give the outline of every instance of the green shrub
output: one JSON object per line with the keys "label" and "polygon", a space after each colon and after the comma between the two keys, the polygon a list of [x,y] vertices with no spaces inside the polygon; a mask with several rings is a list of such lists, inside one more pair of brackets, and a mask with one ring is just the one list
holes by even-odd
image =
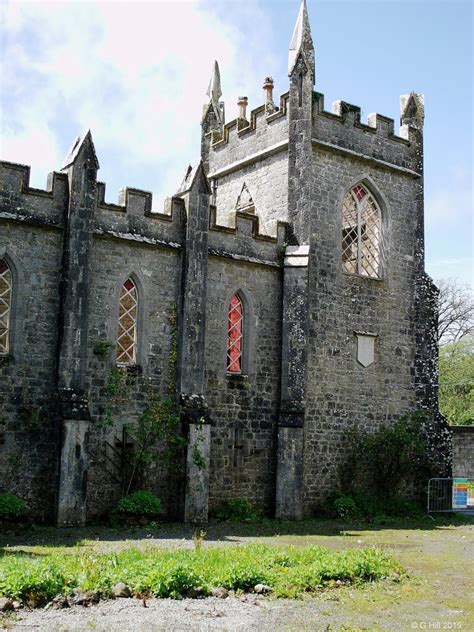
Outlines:
{"label": "green shrub", "polygon": [[222,586],[232,590],[251,591],[257,583],[264,583],[271,587],[276,597],[297,597],[329,587],[336,587],[338,581],[348,585],[388,578],[398,581],[403,574],[401,567],[380,549],[363,549],[335,551],[319,546],[300,547],[260,545],[228,546],[197,550],[187,549],[175,550],[163,549],[145,550],[129,549],[108,554],[94,553],[56,552],[42,553],[37,556],[16,551],[0,556],[0,595],[41,604],[58,594],[68,594],[76,588],[97,591],[106,597],[117,582],[125,582],[135,595],[152,595],[164,598],[179,598],[192,595],[196,588],[201,587],[200,594],[209,594],[212,587]]}
{"label": "green shrub", "polygon": [[40,559],[31,559],[22,555],[8,555],[0,559],[3,564],[0,565],[0,595],[24,601],[33,600],[36,604],[40,604],[52,598],[64,589],[66,583],[65,578],[56,561],[48,558]]}
{"label": "green shrub", "polygon": [[419,417],[415,417],[403,419],[394,424],[382,427],[373,433],[368,433],[360,436],[357,447],[359,475],[370,487],[378,498],[387,498],[397,496],[406,483],[410,484],[430,469],[430,453],[422,432],[423,420]]}
{"label": "green shrub", "polygon": [[213,513],[214,517],[222,521],[233,521],[237,522],[250,521],[258,521],[262,516],[246,498],[234,498],[236,499],[225,500]]}
{"label": "green shrub", "polygon": [[335,516],[350,522],[361,520],[387,522],[387,517],[392,518],[417,518],[422,517],[423,513],[419,505],[414,501],[398,497],[381,498],[369,496],[359,490],[355,490],[347,494],[341,493],[337,493],[328,498],[323,505],[323,511],[331,516]]}
{"label": "green shrub", "polygon": [[228,577],[223,580],[222,585],[228,589],[245,591],[251,589],[257,584],[262,583],[266,584],[269,580],[268,574],[260,561],[256,560],[255,562],[251,562],[247,561],[238,563],[230,567]]}
{"label": "green shrub", "polygon": [[101,357],[106,357],[111,350],[115,347],[114,343],[102,340],[98,340],[95,344],[93,348],[93,352],[96,356]]}
{"label": "green shrub", "polygon": [[396,497],[394,498],[387,498],[382,504],[382,513],[391,516],[399,517],[414,518],[422,516],[423,512],[420,506],[415,501],[403,498]]}
{"label": "green shrub", "polygon": [[149,491],[141,490],[133,493],[120,499],[117,506],[117,513],[120,515],[151,518],[158,517],[161,511],[161,502],[159,498]]}
{"label": "green shrub", "polygon": [[[398,499],[410,489],[417,500],[424,502],[424,492],[429,478],[447,475],[449,433],[439,420],[434,419],[422,412],[414,412],[406,415],[394,423],[388,423],[371,432],[363,432],[356,429],[352,431],[348,441],[349,449],[339,471],[339,487],[343,493],[338,495],[351,496],[364,513],[374,515],[382,511],[376,500]],[[391,511],[406,513],[407,509],[411,514],[414,507],[401,507],[397,500],[397,507]],[[357,490],[363,490],[367,496],[356,499]]]}
{"label": "green shrub", "polygon": [[0,519],[3,519],[16,521],[26,516],[27,510],[27,506],[25,502],[16,495],[9,493],[0,494]]}
{"label": "green shrub", "polygon": [[334,500],[333,506],[336,513],[338,517],[344,520],[350,521],[357,520],[362,518],[362,513],[352,497],[348,496],[340,496]]}

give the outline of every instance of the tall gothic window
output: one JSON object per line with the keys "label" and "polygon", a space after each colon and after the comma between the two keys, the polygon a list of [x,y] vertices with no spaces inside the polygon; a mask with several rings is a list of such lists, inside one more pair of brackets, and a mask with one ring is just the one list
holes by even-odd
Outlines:
{"label": "tall gothic window", "polygon": [[5,259],[0,259],[0,353],[8,353],[9,349],[10,327],[10,318],[12,298],[12,274],[7,262]]}
{"label": "tall gothic window", "polygon": [[130,365],[136,364],[137,358],[137,324],[138,302],[138,294],[136,286],[132,279],[128,278],[124,283],[120,291],[119,304],[118,332],[117,339],[117,364]]}
{"label": "tall gothic window", "polygon": [[243,331],[244,311],[242,301],[238,294],[234,294],[231,299],[228,308],[228,325],[227,348],[227,371],[230,373],[242,373],[243,338]]}
{"label": "tall gothic window", "polygon": [[342,264],[344,272],[375,278],[380,278],[381,274],[382,255],[381,238],[381,215],[380,210],[374,198],[364,186],[357,184],[344,197],[342,219]]}

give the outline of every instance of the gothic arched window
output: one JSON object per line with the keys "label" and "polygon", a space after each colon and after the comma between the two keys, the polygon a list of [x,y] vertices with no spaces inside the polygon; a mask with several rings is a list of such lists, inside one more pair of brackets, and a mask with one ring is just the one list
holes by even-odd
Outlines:
{"label": "gothic arched window", "polygon": [[231,299],[228,308],[227,363],[227,371],[230,373],[241,373],[242,369],[244,320],[244,312],[243,303],[238,294],[234,294]]}
{"label": "gothic arched window", "polygon": [[12,299],[12,273],[6,259],[0,259],[0,353],[9,353],[10,323],[10,318]]}
{"label": "gothic arched window", "polygon": [[132,279],[128,278],[121,287],[119,299],[119,312],[117,342],[117,363],[125,365],[131,365],[136,364],[137,358],[137,325],[138,303],[138,294],[136,285]]}
{"label": "gothic arched window", "polygon": [[381,216],[380,210],[374,198],[364,186],[357,184],[346,195],[343,202],[342,225],[342,266],[344,272],[376,278],[380,278],[382,261]]}

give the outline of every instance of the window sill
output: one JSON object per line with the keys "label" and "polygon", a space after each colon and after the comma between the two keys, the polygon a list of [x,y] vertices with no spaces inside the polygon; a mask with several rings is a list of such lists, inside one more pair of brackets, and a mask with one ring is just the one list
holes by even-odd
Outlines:
{"label": "window sill", "polygon": [[231,373],[227,372],[226,374],[226,378],[231,381],[240,381],[248,379],[248,374],[238,373]]}
{"label": "window sill", "polygon": [[372,282],[377,285],[381,284],[385,281],[384,277],[374,277],[353,273],[342,271],[343,275],[347,278],[349,279],[353,279],[355,281],[361,280],[365,281]]}
{"label": "window sill", "polygon": [[127,372],[127,374],[134,375],[139,375],[143,373],[143,369],[141,365],[137,364],[132,365],[128,364],[124,364],[116,363],[116,367]]}

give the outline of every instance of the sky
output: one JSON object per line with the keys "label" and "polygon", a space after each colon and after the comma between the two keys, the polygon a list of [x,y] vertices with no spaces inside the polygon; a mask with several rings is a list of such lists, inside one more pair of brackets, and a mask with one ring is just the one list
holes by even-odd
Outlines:
{"label": "sky", "polygon": [[[275,81],[275,97],[288,90],[287,63],[288,48],[299,7],[299,0],[208,0],[161,2],[15,2],[0,0],[0,158],[32,166],[30,186],[45,188],[48,172],[59,171],[75,137],[91,129],[100,164],[99,179],[107,184],[106,201],[116,203],[120,187],[129,186],[153,192],[153,210],[162,210],[163,199],[176,191],[188,164],[199,160],[200,120],[214,58],[219,61],[227,122],[236,117],[238,95],[248,95],[250,109],[261,105],[263,78],[271,74]],[[473,191],[473,3],[469,0],[307,0],[316,54],[316,90],[324,93],[326,110],[337,98],[361,106],[363,123],[369,113],[376,112],[393,118],[398,131],[399,95],[412,91],[425,94],[425,197],[426,269],[435,278],[454,278],[473,285]]]}

